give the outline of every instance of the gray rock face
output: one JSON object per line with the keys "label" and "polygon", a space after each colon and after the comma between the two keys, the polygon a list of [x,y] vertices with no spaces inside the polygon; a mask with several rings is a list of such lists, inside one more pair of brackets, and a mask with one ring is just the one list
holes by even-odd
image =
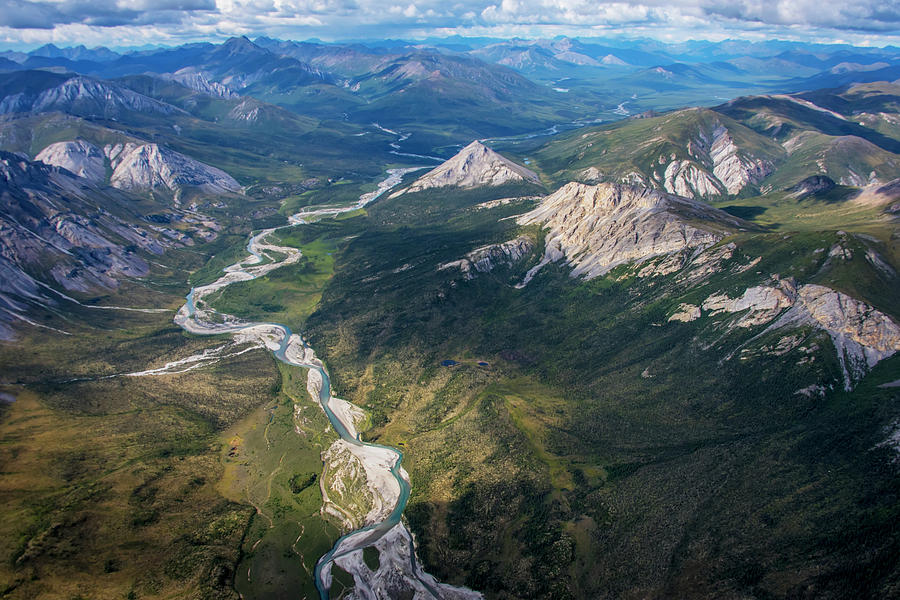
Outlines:
{"label": "gray rock face", "polygon": [[259,118],[260,109],[258,103],[246,100],[245,100],[235,106],[229,113],[229,118],[240,121],[244,121],[250,123],[256,122]]}
{"label": "gray rock face", "polygon": [[535,173],[503,157],[475,140],[453,157],[417,180],[409,187],[390,196],[396,197],[404,193],[419,191],[432,188],[453,186],[463,188],[472,188],[484,186],[496,186],[511,182],[526,181],[539,184],[539,178]]}
{"label": "gray rock face", "polygon": [[105,156],[101,149],[83,140],[75,140],[50,144],[39,153],[35,159],[46,164],[63,168],[93,183],[102,183],[106,178]]}
{"label": "gray rock face", "polygon": [[[769,324],[763,333],[782,328],[810,326],[828,333],[834,344],[842,369],[845,389],[849,390],[879,362],[900,350],[900,327],[891,318],[863,302],[824,286],[809,284],[797,287],[792,279],[777,280],[775,286],[757,286],[749,288],[738,298],[733,299],[724,294],[715,294],[707,298],[692,319],[724,313],[744,313],[728,326],[752,327]],[[673,316],[670,320],[687,320]]]}
{"label": "gray rock face", "polygon": [[215,97],[227,99],[239,97],[239,95],[227,86],[217,81],[213,81],[205,74],[190,67],[178,70],[174,73],[162,76],[176,82],[190,89]]}
{"label": "gray rock face", "polygon": [[769,161],[752,156],[738,148],[727,128],[720,124],[715,128],[708,152],[713,168],[713,174],[724,186],[728,193],[735,194],[741,191],[745,186],[757,184],[774,171],[774,165]]}
{"label": "gray rock face", "polygon": [[101,149],[83,140],[53,143],[41,151],[36,158],[46,164],[62,167],[94,183],[102,183],[106,178],[106,164],[113,170],[109,182],[111,186],[125,190],[142,191],[164,188],[177,194],[187,188],[193,188],[209,194],[238,193],[241,188],[239,183],[223,171],[156,144],[138,144],[132,143],[108,145]]}
{"label": "gray rock face", "polygon": [[119,279],[146,276],[150,266],[140,253],[161,254],[165,249],[183,243],[166,237],[165,229],[149,224],[131,209],[133,198],[118,190],[92,184],[88,178],[78,177],[70,171],[39,162],[31,162],[17,155],[0,151],[0,281],[0,335],[8,337],[13,322],[20,321],[34,324],[27,314],[35,308],[56,305],[64,295],[52,289],[94,293],[115,290],[119,285]]}
{"label": "gray rock face", "polygon": [[796,303],[770,327],[775,328],[780,327],[810,325],[826,331],[832,339],[843,371],[845,389],[849,389],[880,361],[900,351],[900,327],[886,315],[863,302],[824,286],[808,284],[799,288]]}
{"label": "gray rock face", "polygon": [[[112,215],[98,211],[92,187],[82,187],[83,180],[56,168],[15,158],[6,153],[0,153],[0,181],[2,229],[0,233],[0,261],[7,261],[6,272],[20,271],[21,275],[15,278],[24,286],[28,278],[35,278],[49,271],[54,281],[69,290],[115,289],[117,276],[144,276],[149,270],[144,260],[124,247],[127,243],[103,225],[104,221],[118,221]],[[131,228],[126,223],[118,222],[122,227]]]}
{"label": "gray rock face", "polygon": [[797,291],[792,280],[779,280],[777,287],[767,286],[757,286],[749,288],[739,298],[733,299],[723,294],[716,294],[709,297],[702,303],[703,312],[708,315],[713,315],[726,312],[730,313],[747,312],[733,325],[747,328],[767,323],[777,316],[786,308],[792,306],[797,297]]}
{"label": "gray rock face", "polygon": [[710,132],[701,130],[689,141],[687,148],[689,159],[677,160],[674,155],[668,158],[661,156],[658,162],[666,165],[661,179],[662,187],[668,192],[690,198],[701,197],[709,197],[738,193],[747,186],[757,184],[774,171],[773,162],[752,156],[738,147],[728,129],[721,122],[715,121]]}
{"label": "gray rock face", "polygon": [[547,227],[545,254],[540,264],[531,271],[522,285],[526,284],[542,265],[563,259],[574,267],[571,275],[591,278],[602,275],[621,264],[643,261],[653,257],[677,253],[687,249],[702,249],[717,243],[730,227],[739,226],[739,222],[729,215],[702,203],[644,188],[605,183],[593,186],[577,183],[570,183],[543,200],[539,207],[517,219],[520,225],[539,223]]}
{"label": "gray rock face", "polygon": [[527,237],[521,236],[512,240],[498,244],[487,245],[476,249],[469,253],[462,259],[448,263],[439,266],[439,270],[458,268],[467,280],[474,279],[476,273],[488,273],[500,265],[511,265],[519,261],[534,249],[534,243]]}
{"label": "gray rock face", "polygon": [[109,181],[113,187],[129,190],[146,190],[162,187],[177,193],[184,188],[196,188],[208,194],[237,193],[241,188],[240,184],[224,171],[197,161],[189,157],[156,144],[118,144],[105,146],[104,151],[114,169]]}

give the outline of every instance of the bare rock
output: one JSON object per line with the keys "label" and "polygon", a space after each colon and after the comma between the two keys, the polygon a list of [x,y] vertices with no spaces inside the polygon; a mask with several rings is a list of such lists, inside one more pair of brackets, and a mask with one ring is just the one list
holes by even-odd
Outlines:
{"label": "bare rock", "polygon": [[79,140],[59,142],[48,145],[34,159],[46,164],[64,168],[78,176],[86,179],[94,183],[102,183],[106,178],[105,156],[100,148],[84,140]]}
{"label": "bare rock", "polygon": [[564,259],[574,267],[571,275],[589,278],[603,275],[620,264],[642,262],[654,257],[678,253],[686,249],[701,249],[711,246],[720,240],[729,227],[739,226],[739,221],[723,212],[702,203],[645,188],[603,183],[593,186],[572,182],[544,199],[536,209],[518,218],[517,222],[522,225],[541,223],[547,228],[545,253],[541,263],[531,270],[520,286],[524,286],[544,264]]}
{"label": "bare rock", "polygon": [[843,370],[845,389],[849,389],[880,361],[891,356],[900,349],[900,328],[891,318],[863,302],[824,286],[809,284],[799,287],[797,300],[791,309],[780,318],[772,327],[781,327],[791,325],[812,325],[827,332],[833,341]]}
{"label": "bare rock", "polygon": [[753,327],[769,322],[787,308],[793,305],[796,295],[796,291],[791,281],[782,279],[777,287],[767,286],[756,286],[747,289],[740,298],[732,299],[723,294],[710,295],[702,304],[703,311],[711,316],[725,312],[730,313],[747,312],[734,324],[739,327]]}
{"label": "bare rock", "polygon": [[495,186],[507,183],[524,181],[539,184],[540,180],[536,174],[528,169],[509,160],[488,148],[478,141],[474,141],[463,149],[455,156],[415,181],[411,186],[395,193],[390,197],[396,197],[404,193],[421,191],[426,189],[451,186],[463,188],[472,188],[484,186]]}
{"label": "bare rock", "polygon": [[474,278],[476,273],[486,273],[491,271],[499,265],[511,265],[521,260],[533,250],[534,244],[531,239],[525,236],[521,236],[506,242],[484,246],[476,249],[469,253],[462,259],[440,265],[437,270],[457,268],[464,274],[465,279],[469,280]]}
{"label": "bare rock", "polygon": [[676,312],[669,317],[668,321],[690,322],[700,318],[701,314],[701,310],[699,306],[683,303],[679,305],[677,312]]}
{"label": "bare rock", "polygon": [[129,190],[149,190],[162,187],[176,193],[186,188],[193,188],[209,194],[238,193],[241,188],[240,184],[229,175],[220,169],[207,165],[187,156],[156,144],[146,144],[140,145],[129,143],[108,145],[103,149],[114,170],[110,178],[110,184],[114,187]]}

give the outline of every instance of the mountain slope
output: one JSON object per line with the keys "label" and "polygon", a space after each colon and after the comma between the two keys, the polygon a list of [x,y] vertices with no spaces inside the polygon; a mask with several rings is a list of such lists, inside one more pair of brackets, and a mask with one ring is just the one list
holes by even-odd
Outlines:
{"label": "mountain slope", "polygon": [[701,203],[647,189],[606,183],[592,186],[571,182],[544,199],[536,209],[518,218],[517,222],[522,225],[536,223],[547,227],[544,257],[538,265],[529,271],[523,284],[527,284],[544,264],[564,259],[573,267],[572,276],[597,277],[624,263],[640,263],[650,258],[692,250],[702,250],[718,242],[730,230],[743,225],[740,221],[725,213]]}
{"label": "mountain slope", "polygon": [[525,182],[540,184],[540,180],[534,172],[511,161],[491,150],[478,141],[473,141],[453,157],[413,182],[409,187],[394,193],[391,197],[396,197],[402,194],[422,191],[427,189],[452,186],[464,189],[485,186],[497,186],[512,182]]}
{"label": "mountain slope", "polygon": [[37,154],[36,159],[47,164],[65,168],[93,183],[104,183],[106,179],[106,165],[112,170],[108,183],[113,187],[133,191],[150,191],[160,187],[172,192],[178,197],[187,192],[193,191],[210,195],[217,195],[240,192],[241,186],[232,177],[223,171],[156,144],[137,144],[131,143],[108,145],[102,149],[83,140],[52,143]]}
{"label": "mountain slope", "polygon": [[627,120],[610,125],[580,130],[550,141],[537,151],[537,158],[544,171],[552,173],[555,181],[578,180],[588,182],[605,181],[640,184],[688,197],[712,197],[739,193],[756,187],[773,171],[786,152],[778,144],[727,117],[706,109],[687,109],[657,117]]}
{"label": "mountain slope", "polygon": [[125,112],[170,115],[184,112],[175,107],[152,99],[109,82],[104,82],[81,76],[53,76],[32,71],[23,71],[9,74],[4,80],[0,92],[0,114],[24,112],[41,113],[57,111],[87,117],[120,118]]}
{"label": "mountain slope", "polygon": [[[208,218],[187,214],[175,214],[161,206],[136,199],[117,190],[95,185],[88,179],[40,162],[31,162],[21,156],[0,151],[0,265],[5,285],[0,297],[0,333],[6,339],[15,336],[12,325],[18,322],[34,323],[35,314],[47,307],[59,306],[69,292],[79,294],[108,292],[118,288],[121,279],[144,277],[150,271],[147,257],[161,254],[168,248],[185,246],[215,238],[214,226]],[[144,219],[144,211],[156,211],[160,222],[175,222],[186,219],[195,225],[189,235]]]}

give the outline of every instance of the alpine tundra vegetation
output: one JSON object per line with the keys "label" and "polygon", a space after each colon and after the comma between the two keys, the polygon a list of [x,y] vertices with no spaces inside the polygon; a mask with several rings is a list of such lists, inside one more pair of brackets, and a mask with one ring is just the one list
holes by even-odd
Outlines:
{"label": "alpine tundra vegetation", "polygon": [[900,57],[894,8],[856,0],[827,11],[802,3],[773,10],[682,2],[651,4],[536,2],[327,6],[226,2],[108,8],[35,0],[0,10],[0,315],[0,598],[385,599],[900,598]]}

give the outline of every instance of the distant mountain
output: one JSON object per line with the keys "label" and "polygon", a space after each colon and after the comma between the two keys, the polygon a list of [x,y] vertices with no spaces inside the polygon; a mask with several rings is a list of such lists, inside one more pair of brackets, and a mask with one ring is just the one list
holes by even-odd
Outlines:
{"label": "distant mountain", "polygon": [[416,52],[389,61],[378,71],[351,79],[349,87],[357,97],[367,100],[350,111],[353,119],[361,122],[374,121],[392,128],[416,128],[427,132],[433,128],[458,140],[531,130],[560,121],[571,109],[569,103],[544,86],[539,85],[510,68],[486,63],[473,57],[447,55],[431,52]]}
{"label": "distant mountain", "polygon": [[82,61],[107,62],[118,59],[121,55],[105,47],[101,46],[89,49],[82,45],[72,47],[60,48],[53,44],[47,44],[29,52],[28,55],[33,57],[56,58],[64,58],[73,61]]}
{"label": "distant mountain", "polygon": [[628,66],[626,62],[611,53],[600,56],[593,55],[577,41],[567,38],[556,40],[514,40],[491,45],[473,50],[470,54],[497,64],[507,66],[526,73],[542,72],[548,74],[555,72],[559,74],[566,74],[574,67]]}
{"label": "distant mountain", "polygon": [[182,111],[174,106],[157,101],[110,82],[84,77],[50,73],[42,71],[22,71],[9,74],[0,83],[0,114],[25,112],[42,113],[57,111],[75,115],[91,117],[116,118],[127,112],[171,115]]}
{"label": "distant mountain", "polygon": [[894,81],[900,79],[900,64],[881,66],[885,63],[876,63],[867,65],[842,63],[821,73],[812,76],[791,81],[785,85],[784,89],[791,91],[803,91],[827,88],[834,88],[856,83],[866,83],[884,81]]}
{"label": "distant mountain", "polygon": [[336,79],[328,73],[293,58],[279,55],[255,44],[245,37],[229,39],[221,45],[205,44],[190,44],[174,48],[129,54],[103,65],[97,73],[107,77],[130,75],[141,73],[172,74],[175,78],[197,74],[209,81],[222,84],[236,93],[251,85],[266,86],[282,89],[316,83],[335,83]]}
{"label": "distant mountain", "polygon": [[7,58],[0,57],[0,71],[18,70],[22,68],[20,64]]}

